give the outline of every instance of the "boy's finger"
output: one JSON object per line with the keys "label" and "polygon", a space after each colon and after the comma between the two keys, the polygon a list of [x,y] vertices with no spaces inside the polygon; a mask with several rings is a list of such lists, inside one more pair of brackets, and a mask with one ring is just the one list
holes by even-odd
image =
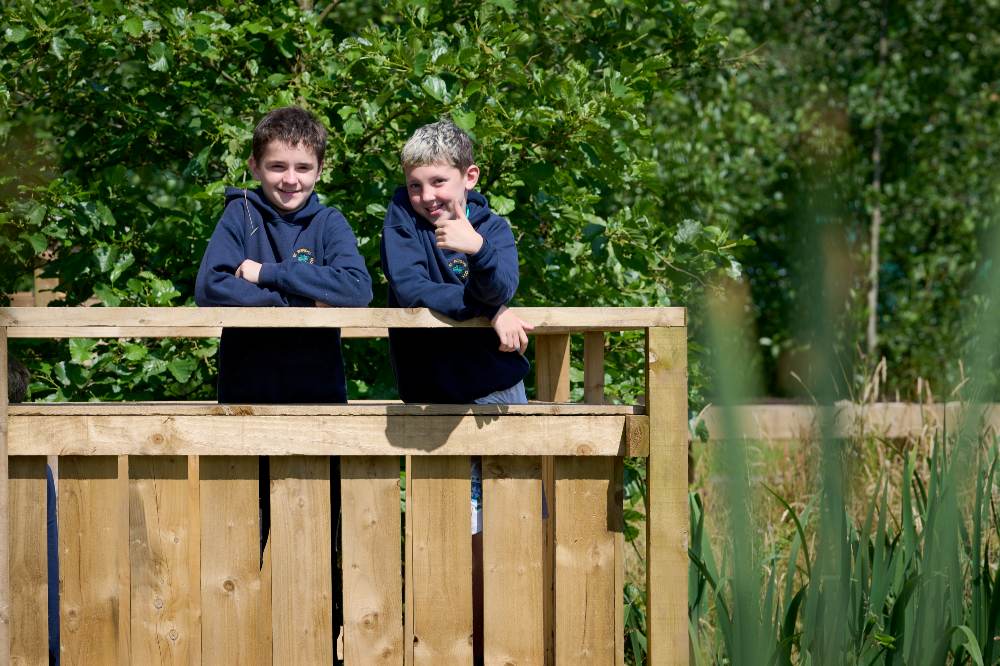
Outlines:
{"label": "boy's finger", "polygon": [[522,355],[527,351],[528,345],[528,338],[524,330],[519,330],[518,335],[520,344],[518,345],[518,349]]}

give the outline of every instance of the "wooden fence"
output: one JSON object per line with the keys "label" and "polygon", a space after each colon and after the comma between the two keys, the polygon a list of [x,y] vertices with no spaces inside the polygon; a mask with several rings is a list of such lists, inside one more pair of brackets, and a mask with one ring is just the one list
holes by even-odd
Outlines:
{"label": "wooden fence", "polygon": [[[647,584],[650,664],[688,663],[687,592],[688,558],[686,324],[683,308],[524,309],[519,313],[534,324],[538,402],[522,406],[437,406],[363,402],[344,405],[221,405],[213,403],[130,403],[8,404],[6,375],[0,383],[0,663],[47,664],[45,456],[57,456],[62,664],[331,664],[337,651],[338,627],[332,626],[332,541],[338,536],[330,508],[331,454],[341,457],[343,648],[345,664],[471,664],[472,596],[468,455],[484,455],[484,649],[486,664],[621,664],[624,658],[623,607],[622,456],[648,456]],[[8,338],[211,337],[223,326],[342,327],[345,336],[380,336],[389,327],[485,326],[485,321],[454,323],[425,310],[363,309],[125,308],[0,308],[0,370],[5,376]],[[603,405],[604,332],[637,329],[646,330],[646,406]],[[267,552],[260,558],[257,458],[270,454],[271,534]],[[585,404],[569,404],[570,332],[584,333]],[[405,502],[400,500],[400,469],[406,460]],[[545,521],[540,514],[543,486],[551,515]]]}

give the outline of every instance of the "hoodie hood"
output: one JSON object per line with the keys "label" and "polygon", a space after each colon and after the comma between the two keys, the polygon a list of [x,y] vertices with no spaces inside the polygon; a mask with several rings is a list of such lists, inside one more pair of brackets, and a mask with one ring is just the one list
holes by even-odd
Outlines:
{"label": "hoodie hood", "polygon": [[320,202],[316,193],[312,192],[302,207],[295,211],[282,214],[267,200],[260,188],[248,189],[243,188],[227,187],[225,191],[225,201],[227,206],[233,200],[246,200],[262,217],[265,223],[278,219],[287,223],[298,224],[303,224],[309,221],[325,207]]}

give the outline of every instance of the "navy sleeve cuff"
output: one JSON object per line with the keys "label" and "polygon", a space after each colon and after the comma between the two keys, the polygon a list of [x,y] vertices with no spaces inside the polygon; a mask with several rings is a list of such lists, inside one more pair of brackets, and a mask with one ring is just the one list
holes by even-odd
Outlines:
{"label": "navy sleeve cuff", "polygon": [[271,287],[276,285],[278,277],[278,264],[274,263],[263,263],[259,272],[258,283],[261,286]]}
{"label": "navy sleeve cuff", "polygon": [[484,236],[482,246],[476,254],[470,256],[470,266],[473,268],[479,268],[489,263],[493,258],[495,254],[495,249]]}

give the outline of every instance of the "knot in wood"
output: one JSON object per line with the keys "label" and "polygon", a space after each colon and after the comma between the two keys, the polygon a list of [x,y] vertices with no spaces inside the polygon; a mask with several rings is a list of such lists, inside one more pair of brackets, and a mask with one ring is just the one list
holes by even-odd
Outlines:
{"label": "knot in wood", "polygon": [[223,582],[223,588],[228,592],[233,592],[235,588],[235,584],[233,580],[228,579]]}

